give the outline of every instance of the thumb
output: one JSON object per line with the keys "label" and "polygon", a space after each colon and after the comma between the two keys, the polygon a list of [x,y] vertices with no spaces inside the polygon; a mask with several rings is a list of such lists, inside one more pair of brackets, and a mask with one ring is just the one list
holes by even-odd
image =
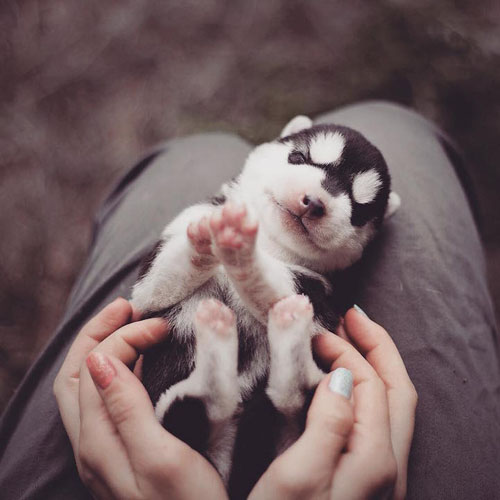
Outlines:
{"label": "thumb", "polygon": [[351,372],[344,368],[337,368],[328,376],[323,379],[316,391],[307,415],[306,428],[301,438],[307,447],[316,452],[310,456],[316,455],[322,463],[317,465],[330,466],[332,471],[335,464],[346,443],[354,422],[353,408],[350,402],[353,383],[353,378]]}
{"label": "thumb", "polygon": [[353,380],[351,372],[343,368],[338,368],[322,380],[317,389],[308,412],[305,431],[299,439],[279,457],[278,462],[282,482],[291,483],[296,491],[300,490],[306,496],[329,490],[335,466],[345,446],[354,422],[353,410],[350,400],[352,390]]}

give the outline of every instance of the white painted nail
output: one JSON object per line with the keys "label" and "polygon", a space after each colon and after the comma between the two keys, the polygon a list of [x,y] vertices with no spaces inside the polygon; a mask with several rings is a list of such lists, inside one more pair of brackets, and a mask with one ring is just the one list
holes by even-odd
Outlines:
{"label": "white painted nail", "polygon": [[347,369],[343,368],[338,368],[332,372],[328,386],[331,391],[341,395],[350,400],[353,384],[353,377],[351,371]]}
{"label": "white painted nail", "polygon": [[354,304],[353,307],[356,311],[362,315],[367,318],[369,318],[367,314],[356,304]]}

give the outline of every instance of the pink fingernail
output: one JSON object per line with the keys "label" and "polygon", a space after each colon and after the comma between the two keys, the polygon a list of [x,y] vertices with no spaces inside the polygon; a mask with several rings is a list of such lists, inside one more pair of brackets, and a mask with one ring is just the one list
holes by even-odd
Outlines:
{"label": "pink fingernail", "polygon": [[104,389],[109,386],[109,385],[116,374],[116,370],[107,356],[102,353],[96,352],[92,352],[86,359],[86,363],[92,378],[94,382],[99,388]]}

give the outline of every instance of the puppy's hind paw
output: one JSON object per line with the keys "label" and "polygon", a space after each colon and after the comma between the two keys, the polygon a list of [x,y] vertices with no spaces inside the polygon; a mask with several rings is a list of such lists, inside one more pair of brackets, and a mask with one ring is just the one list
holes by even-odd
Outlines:
{"label": "puppy's hind paw", "polygon": [[281,300],[274,305],[270,311],[269,316],[269,326],[270,330],[278,332],[284,332],[291,328],[295,330],[304,330],[308,329],[312,322],[313,316],[313,308],[307,296],[303,295],[292,295]]}
{"label": "puppy's hind paw", "polygon": [[205,336],[215,334],[220,340],[229,340],[236,335],[236,321],[234,313],[229,308],[219,301],[215,299],[205,299],[199,303],[195,316],[195,324],[198,335]]}
{"label": "puppy's hind paw", "polygon": [[238,356],[238,339],[235,314],[226,306],[215,299],[206,299],[201,301],[196,311],[194,324],[196,333],[197,344],[196,349],[196,367],[192,376],[200,379],[200,385],[204,387],[204,400],[207,406],[208,413],[211,419],[218,421],[228,418],[235,412],[240,399],[237,368]]}
{"label": "puppy's hind paw", "polygon": [[313,331],[313,308],[307,296],[301,295],[294,295],[281,300],[275,304],[269,313],[268,332],[271,359],[270,370],[266,392],[277,409],[287,414],[293,414],[302,408],[305,400],[305,393],[317,379],[316,375],[318,370],[313,359],[311,348],[311,335]]}

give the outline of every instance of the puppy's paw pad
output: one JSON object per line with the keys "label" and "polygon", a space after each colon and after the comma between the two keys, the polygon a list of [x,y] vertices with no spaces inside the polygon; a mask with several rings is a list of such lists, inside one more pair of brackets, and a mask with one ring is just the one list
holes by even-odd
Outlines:
{"label": "puppy's paw pad", "polygon": [[270,323],[281,329],[286,329],[296,324],[301,326],[306,325],[312,321],[313,317],[313,308],[307,296],[303,295],[292,295],[281,300],[274,305],[270,312]]}
{"label": "puppy's paw pad", "polygon": [[199,332],[209,331],[213,332],[222,338],[231,337],[236,333],[236,319],[234,314],[229,308],[219,301],[215,299],[205,299],[200,302],[197,309],[195,317],[195,322]]}
{"label": "puppy's paw pad", "polygon": [[209,219],[205,216],[198,221],[190,223],[187,229],[187,235],[190,242],[193,247],[199,254],[206,255],[212,255],[211,244],[211,237],[209,225]]}
{"label": "puppy's paw pad", "polygon": [[244,204],[232,202],[227,202],[222,209],[213,215],[210,220],[210,228],[214,236],[216,244],[221,248],[234,249],[239,249],[245,247],[252,247],[255,240],[258,228],[257,222],[251,219]]}

